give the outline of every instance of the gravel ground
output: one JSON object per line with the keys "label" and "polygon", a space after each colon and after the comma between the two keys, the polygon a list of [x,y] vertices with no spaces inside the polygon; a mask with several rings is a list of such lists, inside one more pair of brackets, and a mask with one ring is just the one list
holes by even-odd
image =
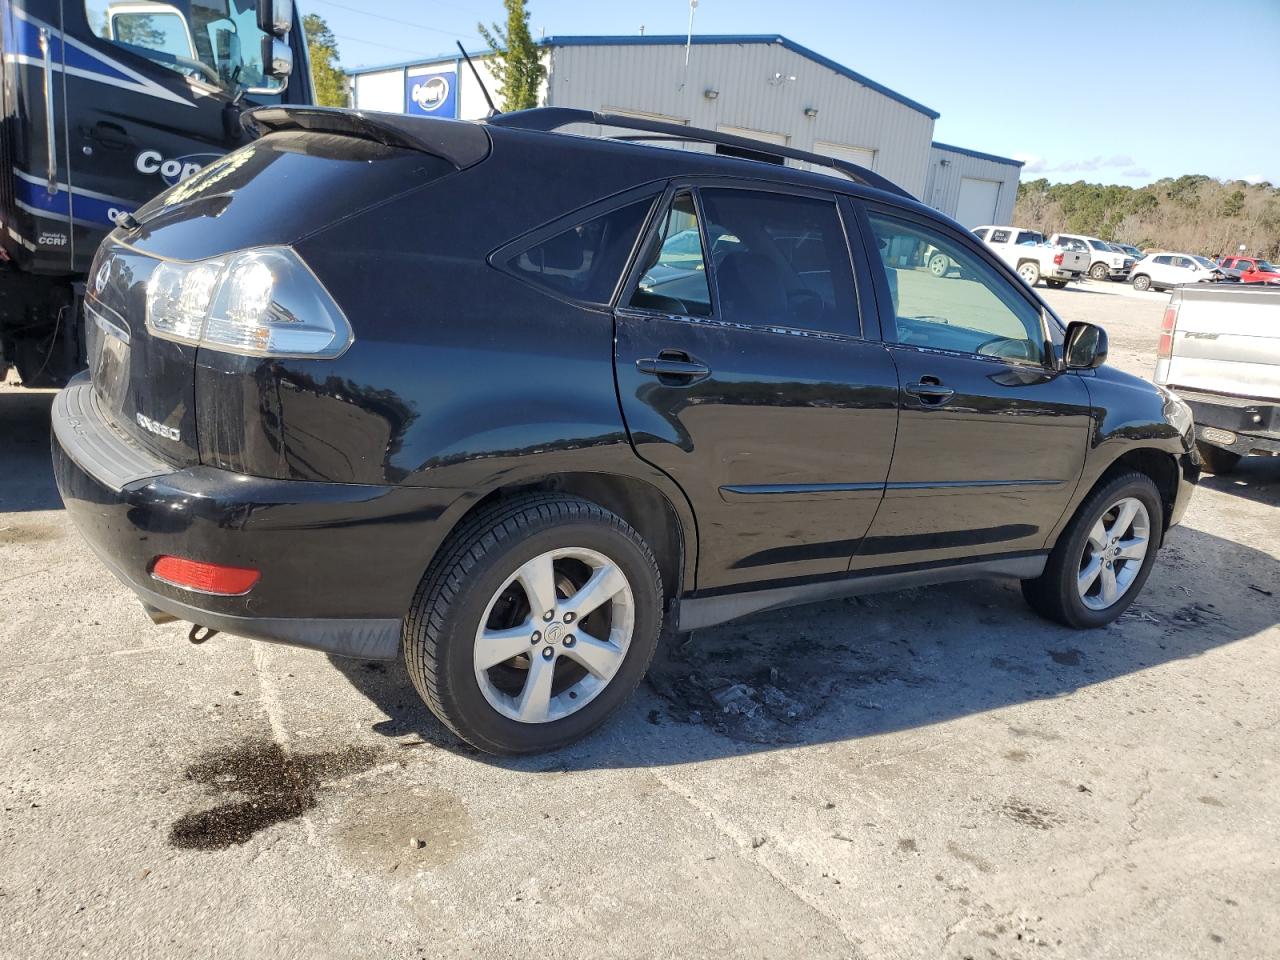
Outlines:
{"label": "gravel ground", "polygon": [[[0,389],[0,797],[0,957],[350,956],[753,957],[1275,957],[1280,936],[1280,711],[1280,461],[1250,461],[1232,478],[1206,478],[1135,608],[1112,628],[1079,634],[1036,620],[1011,584],[990,582],[923,589],[770,613],[703,632],[655,666],[651,681],[603,733],[556,755],[512,762],[477,756],[451,739],[418,703],[400,665],[353,662],[227,637],[191,647],[180,624],[153,628],[129,593],[108,576],[70,529],[52,484],[47,453],[48,394]],[[1108,327],[1114,364],[1148,375],[1165,297],[1089,283],[1045,294],[1065,318],[1094,320]]]}

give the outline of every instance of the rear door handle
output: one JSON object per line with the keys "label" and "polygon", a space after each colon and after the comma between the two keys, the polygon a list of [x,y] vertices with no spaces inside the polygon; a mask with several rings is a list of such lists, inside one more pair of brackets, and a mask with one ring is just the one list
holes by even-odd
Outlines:
{"label": "rear door handle", "polygon": [[942,405],[954,396],[954,389],[944,386],[937,378],[925,377],[919,382],[907,385],[903,388],[905,392],[920,399],[923,404],[931,406]]}
{"label": "rear door handle", "polygon": [[698,381],[710,376],[711,370],[707,365],[693,358],[683,351],[663,350],[657,357],[636,359],[636,367],[639,372],[657,377],[662,380],[672,380],[687,383]]}

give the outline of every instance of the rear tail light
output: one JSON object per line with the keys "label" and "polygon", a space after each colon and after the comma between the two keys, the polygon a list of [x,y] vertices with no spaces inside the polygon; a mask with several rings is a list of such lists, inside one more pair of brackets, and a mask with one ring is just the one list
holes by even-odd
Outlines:
{"label": "rear tail light", "polygon": [[1158,360],[1167,360],[1171,358],[1172,352],[1173,335],[1175,330],[1179,306],[1172,303],[1166,309],[1162,318],[1157,357]]}
{"label": "rear tail light", "polygon": [[1064,253],[1060,252],[1054,256],[1053,261],[1055,265],[1061,265],[1064,261]]}
{"label": "rear tail light", "polygon": [[165,261],[159,264],[147,282],[146,325],[153,336],[237,354],[265,357],[333,358],[343,353],[352,341],[351,329],[343,313],[305,263],[289,247],[269,247],[246,250],[215,259],[196,262]]}
{"label": "rear tail light", "polygon": [[173,556],[164,555],[157,558],[152,567],[151,573],[154,578],[172,585],[202,593],[227,596],[236,596],[248,593],[262,576],[258,570],[201,562]]}

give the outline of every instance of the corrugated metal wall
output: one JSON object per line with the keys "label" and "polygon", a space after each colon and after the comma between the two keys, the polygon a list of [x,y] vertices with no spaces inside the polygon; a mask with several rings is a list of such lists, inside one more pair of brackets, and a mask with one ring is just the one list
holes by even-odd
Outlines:
{"label": "corrugated metal wall", "polygon": [[1009,224],[1012,219],[1021,170],[1019,164],[978,157],[936,145],[930,148],[927,184],[922,198],[924,202],[950,216],[956,217],[962,178],[968,178],[993,181],[1000,183],[994,218],[989,222],[997,224]]}
{"label": "corrugated metal wall", "polygon": [[[552,49],[547,105],[605,110],[640,111],[711,129],[727,125],[786,136],[789,146],[811,151],[818,140],[875,151],[874,169],[918,197],[924,195],[933,127],[932,118],[778,44],[694,44],[686,71],[684,47],[672,45],[559,46]],[[714,100],[703,95],[709,89],[720,93]],[[805,108],[817,109],[817,117],[806,117]]]}

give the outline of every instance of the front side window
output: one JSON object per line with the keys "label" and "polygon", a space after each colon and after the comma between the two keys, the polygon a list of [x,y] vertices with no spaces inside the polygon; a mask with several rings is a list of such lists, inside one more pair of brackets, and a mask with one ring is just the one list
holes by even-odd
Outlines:
{"label": "front side window", "polygon": [[1106,252],[1110,249],[1109,245],[1100,240],[1090,240],[1089,243],[1094,249]]}
{"label": "front side window", "polygon": [[643,273],[629,304],[633,307],[689,316],[708,317],[712,311],[706,267],[697,210],[691,193],[679,194],[666,213],[645,257]]}
{"label": "front side window", "polygon": [[1044,238],[1042,234],[1032,231],[1019,231],[1016,242],[1019,245],[1037,245],[1044,243]]}
{"label": "front side window", "polygon": [[85,7],[90,27],[97,36],[182,75],[219,88],[232,94],[248,88],[269,92],[281,88],[280,80],[266,75],[262,54],[265,35],[257,26],[257,0],[175,0],[166,3],[155,0],[86,0]]}
{"label": "front side window", "polygon": [[[896,341],[904,345],[961,352],[1041,365],[1044,359],[1044,337],[1039,310],[1020,295],[1014,285],[980,257],[945,234],[925,226],[874,213],[869,217],[886,273],[895,315]],[[945,256],[953,267],[942,275],[928,267],[938,255]]]}
{"label": "front side window", "polygon": [[701,191],[712,255],[712,271],[724,320],[758,326],[853,334],[859,333],[856,295],[845,232],[834,201],[760,191],[710,188]]}
{"label": "front side window", "polygon": [[595,303],[606,303],[610,301],[653,200],[648,198],[589,219],[527,248],[508,261],[508,268],[522,278],[549,291],[578,300]]}

